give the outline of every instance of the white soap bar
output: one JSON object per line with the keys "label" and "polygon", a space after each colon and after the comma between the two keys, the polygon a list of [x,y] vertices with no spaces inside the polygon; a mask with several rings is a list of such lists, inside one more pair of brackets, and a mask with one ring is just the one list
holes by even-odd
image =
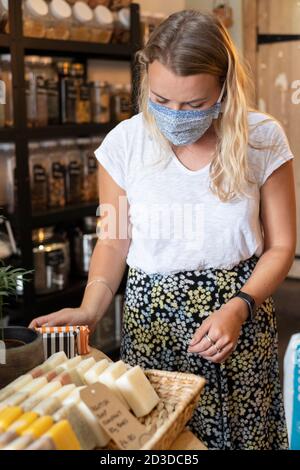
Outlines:
{"label": "white soap bar", "polygon": [[99,375],[110,365],[110,363],[107,359],[103,359],[98,362],[90,369],[84,374],[84,382],[88,385],[95,384],[98,380]]}
{"label": "white soap bar", "polygon": [[4,388],[0,391],[0,401],[4,400],[12,394],[12,393],[17,391],[33,380],[33,377],[29,374],[24,374],[26,375],[22,375],[9,384]]}
{"label": "white soap bar", "polygon": [[48,383],[43,387],[36,393],[28,398],[21,406],[24,412],[29,411],[36,406],[44,399],[48,397],[61,388],[61,383],[58,381],[55,381]]}
{"label": "white soap bar", "polygon": [[82,387],[76,387],[76,389],[68,395],[68,397],[63,400],[62,404],[63,406],[67,406],[73,404],[75,404],[79,402],[81,398],[80,397],[80,391],[86,387],[84,386],[80,386]]}
{"label": "white soap bar", "polygon": [[122,375],[119,379],[116,380],[116,385],[123,396],[129,404],[136,417],[141,417],[149,414],[158,403],[159,402],[159,398],[153,387],[145,375],[140,366],[135,366]]}
{"label": "white soap bar", "polygon": [[101,426],[97,418],[96,417],[86,404],[82,401],[79,402],[79,403],[75,405],[80,411],[87,421],[92,429],[94,430],[94,434],[96,439],[96,447],[105,447],[108,443],[110,441],[110,437],[104,430]]}
{"label": "white soap bar", "polygon": [[24,386],[5,400],[0,403],[0,412],[4,408],[8,406],[16,406],[20,405],[29,397],[33,395],[45,385],[48,383],[45,377],[39,377],[41,378],[34,379],[26,383],[26,385]]}
{"label": "white soap bar", "polygon": [[58,410],[61,406],[61,401],[57,398],[53,396],[49,396],[51,397],[46,398],[43,400],[36,406],[31,410],[36,413],[40,416],[50,416]]}
{"label": "white soap bar", "polygon": [[4,408],[9,407],[19,406],[23,402],[29,397],[29,392],[25,392],[19,391],[12,394],[12,395],[0,403],[0,410],[1,412]]}
{"label": "white soap bar", "polygon": [[47,379],[44,377],[40,377],[35,379],[34,379],[26,385],[19,390],[25,393],[27,393],[28,392],[30,396],[34,394],[40,390],[43,386],[47,384]]}
{"label": "white soap bar", "polygon": [[85,383],[84,380],[84,374],[90,370],[96,363],[95,359],[92,357],[89,358],[84,360],[82,360],[76,368],[77,371],[83,383]]}
{"label": "white soap bar", "polygon": [[130,409],[129,408],[127,401],[121,393],[116,385],[116,380],[120,377],[125,373],[126,373],[128,369],[126,365],[123,361],[117,361],[116,363],[112,363],[103,373],[99,375],[98,380],[101,384],[102,383],[115,393],[118,398],[126,408]]}
{"label": "white soap bar", "polygon": [[76,387],[75,384],[69,384],[64,386],[63,386],[52,395],[53,397],[58,399],[61,402],[70,395],[70,393],[74,391]]}
{"label": "white soap bar", "polygon": [[48,358],[44,363],[43,365],[50,369],[53,369],[62,364],[68,361],[68,359],[64,351],[60,351],[60,352],[55,353]]}
{"label": "white soap bar", "polygon": [[68,360],[59,366],[58,367],[57,369],[61,372],[72,369],[79,365],[79,364],[82,360],[82,357],[80,356],[76,356],[73,358]]}

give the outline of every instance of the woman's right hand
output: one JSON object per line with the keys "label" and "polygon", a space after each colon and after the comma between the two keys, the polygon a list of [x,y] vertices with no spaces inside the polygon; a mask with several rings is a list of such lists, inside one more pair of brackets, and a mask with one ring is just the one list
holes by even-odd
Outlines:
{"label": "woman's right hand", "polygon": [[60,310],[44,316],[38,317],[31,321],[29,328],[32,328],[44,326],[51,326],[84,325],[88,325],[91,333],[95,330],[98,320],[95,315],[91,315],[88,311],[81,307],[77,308],[65,308]]}

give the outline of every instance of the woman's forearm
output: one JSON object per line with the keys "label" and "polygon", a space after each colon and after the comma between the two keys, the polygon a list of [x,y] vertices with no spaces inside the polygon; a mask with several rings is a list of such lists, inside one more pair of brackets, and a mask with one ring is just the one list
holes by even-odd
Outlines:
{"label": "woman's forearm", "polygon": [[286,277],[293,263],[295,252],[289,248],[279,247],[272,247],[264,252],[257,263],[253,272],[249,279],[243,286],[242,290],[252,296],[255,300],[257,306],[261,305],[267,298],[273,294]]}
{"label": "woman's forearm", "polygon": [[101,282],[90,283],[92,281],[99,278],[103,278],[109,286],[114,294],[116,293],[123,278],[126,267],[126,248],[124,251],[124,247],[120,248],[117,241],[113,242],[98,241],[93,253],[91,260],[87,285],[91,283],[85,290],[81,306],[83,308],[88,312],[90,316],[97,318],[97,322],[101,319],[107,310],[112,300],[112,295],[108,287]]}

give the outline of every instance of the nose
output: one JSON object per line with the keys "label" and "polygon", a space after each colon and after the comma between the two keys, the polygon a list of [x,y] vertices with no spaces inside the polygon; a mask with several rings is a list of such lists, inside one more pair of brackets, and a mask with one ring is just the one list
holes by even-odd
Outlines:
{"label": "nose", "polygon": [[177,111],[181,110],[184,105],[180,103],[175,103],[175,102],[173,103],[169,103],[168,107],[173,110],[176,111]]}

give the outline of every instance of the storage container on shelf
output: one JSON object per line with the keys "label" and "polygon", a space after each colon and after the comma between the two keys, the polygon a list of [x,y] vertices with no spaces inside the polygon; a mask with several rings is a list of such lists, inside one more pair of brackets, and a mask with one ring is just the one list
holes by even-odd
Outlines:
{"label": "storage container on shelf", "polygon": [[166,18],[165,14],[157,12],[158,13],[151,13],[147,11],[144,11],[141,15],[141,30],[142,38],[145,45],[148,41],[152,33]]}
{"label": "storage container on shelf", "polygon": [[57,62],[57,68],[59,80],[59,89],[60,111],[60,120],[62,124],[76,123],[76,106],[77,98],[75,78],[70,75],[71,70],[71,66],[70,62]]}
{"label": "storage container on shelf", "polygon": [[93,13],[94,17],[90,31],[90,41],[98,43],[106,44],[110,43],[112,37],[114,26],[114,20],[112,12],[106,7],[101,4],[94,9]]}
{"label": "storage container on shelf", "polygon": [[130,83],[126,85],[124,84],[117,84],[114,88],[114,100],[113,98],[114,106],[114,111],[115,119],[119,122],[130,118],[132,114],[132,106],[131,87]]}
{"label": "storage container on shelf", "polygon": [[130,41],[130,34],[131,16],[129,8],[121,8],[120,10],[114,13],[114,30],[112,42],[117,43],[128,44]]}
{"label": "storage container on shelf", "polygon": [[70,72],[75,81],[76,95],[76,123],[82,124],[91,122],[91,110],[90,93],[90,89],[89,85],[85,82],[85,72],[83,64],[79,63],[75,63],[71,65],[71,70]]}
{"label": "storage container on shelf", "polygon": [[61,151],[64,156],[65,165],[66,173],[65,171],[66,191],[66,202],[69,204],[75,204],[81,202],[82,198],[82,186],[83,172],[82,161],[80,151],[74,139],[62,139],[60,142]]}
{"label": "storage container on shelf", "polygon": [[4,143],[0,145],[0,156],[1,154],[0,162],[0,207],[6,207],[9,213],[14,212],[15,208],[15,186],[16,188],[15,179],[15,148],[13,143]]}
{"label": "storage container on shelf", "polygon": [[57,142],[53,142],[54,144],[47,148],[43,148],[48,151],[49,167],[49,190],[48,207],[53,208],[64,207],[66,204],[66,194],[65,175],[66,171],[65,164],[65,158],[59,145],[57,145]]}
{"label": "storage container on shelf", "polygon": [[111,88],[108,82],[95,81],[90,83],[91,110],[91,114],[92,122],[97,123],[109,123],[111,120]]}
{"label": "storage container on shelf", "polygon": [[23,0],[23,32],[24,36],[29,37],[41,38],[45,37],[46,33],[46,20],[48,13],[48,7],[47,3],[43,0]]}
{"label": "storage container on shelf", "polygon": [[41,76],[37,76],[37,86],[36,90],[37,96],[37,118],[36,125],[39,127],[43,127],[48,125],[48,96],[45,79]]}
{"label": "storage container on shelf", "polygon": [[[82,202],[98,202],[98,167],[96,158],[94,154],[94,150],[96,149],[96,144],[94,148],[94,139],[82,139],[77,139],[77,144],[81,154],[83,168],[82,191]],[[97,139],[98,144],[97,147],[99,146],[99,139]]]}
{"label": "storage container on shelf", "polygon": [[32,211],[34,212],[43,211],[47,211],[48,201],[48,159],[45,153],[45,147],[40,146],[38,142],[29,142],[29,159],[31,195]]}
{"label": "storage container on shelf", "polygon": [[60,120],[59,105],[59,94],[58,81],[53,79],[49,79],[46,81],[47,95],[48,117],[48,124],[50,125],[59,124]]}
{"label": "storage container on shelf", "polygon": [[108,7],[110,6],[111,0],[88,0],[88,2],[89,6],[93,9],[100,5],[102,5]]}
{"label": "storage container on shelf", "polygon": [[0,33],[9,33],[9,9],[8,0],[0,0]]}
{"label": "storage container on shelf", "polygon": [[92,23],[93,17],[93,13],[91,8],[87,4],[82,1],[77,1],[72,8],[73,17],[72,15],[71,36],[71,40],[84,41],[90,41],[90,30]]}
{"label": "storage container on shelf", "polygon": [[64,0],[51,0],[49,4],[49,12],[47,20],[47,24],[46,37],[51,39],[64,40],[69,39],[70,35],[70,30],[72,14],[72,10],[69,4]]}
{"label": "storage container on shelf", "polygon": [[123,8],[128,8],[132,2],[132,0],[111,0],[110,3],[110,7],[112,11],[115,11],[119,10]]}
{"label": "storage container on shelf", "polygon": [[0,101],[5,104],[0,104],[0,115],[3,114],[0,118],[4,126],[9,127],[13,127],[13,90],[12,83],[11,60],[11,54],[4,54],[0,56],[0,80],[3,80],[4,86],[2,83],[0,94],[2,94]]}

